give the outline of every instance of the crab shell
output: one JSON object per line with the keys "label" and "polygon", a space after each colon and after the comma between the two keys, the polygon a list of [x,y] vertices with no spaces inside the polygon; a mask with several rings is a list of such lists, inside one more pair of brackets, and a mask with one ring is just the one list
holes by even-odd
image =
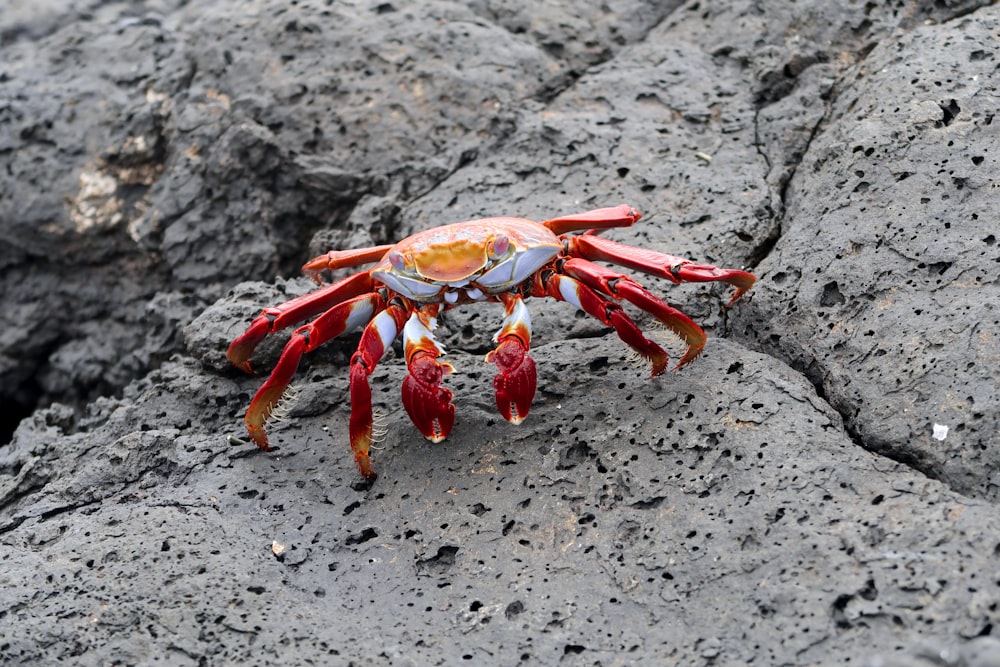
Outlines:
{"label": "crab shell", "polygon": [[406,297],[421,303],[443,302],[451,304],[485,300],[487,296],[509,291],[532,276],[562,250],[563,246],[558,236],[542,224],[530,220],[510,217],[495,217],[441,226],[414,234],[390,249],[372,270],[372,277]]}

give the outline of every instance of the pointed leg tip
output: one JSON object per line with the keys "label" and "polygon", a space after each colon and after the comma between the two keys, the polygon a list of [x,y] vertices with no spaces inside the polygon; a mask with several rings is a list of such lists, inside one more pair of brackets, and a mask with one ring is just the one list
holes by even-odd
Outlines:
{"label": "pointed leg tip", "polygon": [[263,426],[248,424],[248,434],[250,438],[261,451],[271,451],[271,447],[268,441],[266,433]]}
{"label": "pointed leg tip", "polygon": [[363,478],[369,481],[374,480],[377,476],[372,467],[370,458],[366,451],[355,450],[355,461],[358,469]]}
{"label": "pointed leg tip", "polygon": [[235,342],[227,351],[226,355],[229,362],[234,366],[249,375],[254,375],[249,359],[250,355],[246,354],[243,350],[237,348]]}
{"label": "pointed leg tip", "polygon": [[744,289],[742,288],[738,288],[730,299],[727,304],[727,308],[733,307],[741,298],[746,293],[749,288]]}
{"label": "pointed leg tip", "polygon": [[361,476],[350,483],[352,490],[359,492],[363,492],[368,490],[372,487],[378,476],[377,474],[370,470],[367,474],[361,471]]}
{"label": "pointed leg tip", "polygon": [[703,345],[696,348],[692,347],[686,353],[678,362],[674,369],[675,371],[680,369],[697,358],[703,352]]}
{"label": "pointed leg tip", "polygon": [[248,375],[256,375],[256,374],[252,367],[248,356],[234,352],[231,348],[227,353],[227,358],[232,365]]}
{"label": "pointed leg tip", "polygon": [[755,275],[745,271],[733,270],[732,275],[727,281],[736,288],[735,292],[729,301],[726,307],[731,307],[745,294],[751,289],[757,280]]}

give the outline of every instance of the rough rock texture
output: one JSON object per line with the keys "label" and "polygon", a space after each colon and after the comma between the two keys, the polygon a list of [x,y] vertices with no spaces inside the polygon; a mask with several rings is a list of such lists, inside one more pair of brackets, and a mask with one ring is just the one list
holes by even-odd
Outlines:
{"label": "rough rock texture", "polygon": [[[838,84],[842,89],[788,188],[781,240],[761,267],[766,275],[754,302],[770,323],[768,332],[758,329],[756,318],[739,317],[748,336],[804,372],[845,419],[847,430],[860,445],[908,464],[964,494],[1000,501],[1000,395],[996,388],[1000,364],[1000,253],[995,206],[1000,147],[995,121],[1000,53],[993,47],[1000,21],[976,15],[956,20],[950,30],[925,25],[878,46]],[[934,439],[934,423],[949,427],[947,439]],[[910,54],[935,52],[934,62]]]}
{"label": "rough rock texture", "polygon": [[[1000,257],[995,220],[1000,9],[985,2],[795,3],[513,2],[202,2],[94,2],[12,4],[0,17],[0,325],[0,389],[6,433],[0,452],[0,659],[4,663],[161,664],[398,664],[515,663],[738,665],[998,665],[1000,404]],[[612,333],[563,304],[532,302],[540,390],[528,421],[514,428],[496,415],[484,353],[501,316],[496,307],[464,308],[442,318],[459,415],[451,438],[436,446],[420,438],[398,403],[403,364],[390,354],[371,379],[388,434],[375,456],[378,481],[362,482],[347,448],[347,360],[357,339],[347,336],[305,359],[296,382],[299,397],[264,455],[243,440],[242,413],[261,380],[227,367],[224,347],[260,309],[311,289],[296,267],[325,249],[385,243],[433,225],[495,213],[540,218],[623,201],[648,214],[637,226],[609,236],[719,265],[749,267],[761,277],[752,294],[727,312],[721,287],[650,284],[711,330],[706,352],[686,369],[649,380]],[[262,344],[253,363],[268,370],[286,338]]]}

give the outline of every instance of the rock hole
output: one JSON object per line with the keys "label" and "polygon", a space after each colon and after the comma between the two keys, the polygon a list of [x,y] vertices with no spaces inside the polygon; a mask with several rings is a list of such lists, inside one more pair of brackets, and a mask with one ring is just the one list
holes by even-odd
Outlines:
{"label": "rock hole", "polygon": [[827,307],[844,304],[846,300],[839,290],[838,282],[834,281],[825,285],[823,289],[823,293],[820,300],[820,307]]}
{"label": "rock hole", "polygon": [[416,569],[418,574],[435,575],[439,575],[443,574],[454,565],[459,547],[452,545],[446,545],[438,548],[437,553],[433,556],[416,562]]}
{"label": "rock hole", "polygon": [[378,537],[378,532],[373,528],[369,527],[358,533],[347,537],[345,541],[345,545],[355,545],[364,543]]}
{"label": "rock hole", "polygon": [[951,99],[946,102],[939,102],[939,106],[942,111],[942,119],[938,122],[937,127],[945,127],[951,124],[961,110],[955,99]]}
{"label": "rock hole", "polygon": [[520,601],[514,601],[507,605],[504,613],[505,613],[506,618],[511,619],[523,612],[525,608],[524,604]]}

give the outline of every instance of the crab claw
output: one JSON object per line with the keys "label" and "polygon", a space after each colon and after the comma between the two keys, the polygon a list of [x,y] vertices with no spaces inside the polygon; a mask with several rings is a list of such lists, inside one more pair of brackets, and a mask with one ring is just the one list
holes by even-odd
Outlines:
{"label": "crab claw", "polygon": [[493,338],[497,345],[486,357],[486,361],[497,365],[499,372],[494,378],[495,393],[498,410],[505,419],[514,424],[519,424],[527,417],[536,389],[536,370],[534,362],[528,354],[531,334],[531,322],[529,313],[521,297],[510,296],[503,299],[506,313],[501,328]]}
{"label": "crab claw", "polygon": [[528,354],[525,344],[515,336],[508,336],[494,350],[487,354],[486,361],[497,365],[500,372],[494,377],[494,385],[498,410],[505,419],[514,424],[520,424],[528,415],[536,389],[536,370],[534,362]]}
{"label": "crab claw", "polygon": [[438,362],[433,355],[425,352],[416,352],[408,363],[409,371],[402,385],[402,396],[403,404],[413,423],[426,438],[435,443],[440,442],[448,436],[454,423],[455,407],[451,402],[454,393],[440,386],[443,377],[454,371],[450,364]]}
{"label": "crab claw", "polygon": [[436,325],[437,304],[433,304],[413,313],[407,321],[403,331],[404,351],[407,362],[408,374],[403,383],[402,390],[403,404],[413,423],[428,440],[436,443],[446,439],[454,423],[455,406],[451,404],[452,392],[440,386],[444,376],[452,373],[454,369],[450,364],[439,362],[436,358],[445,352],[434,338],[433,331]]}

